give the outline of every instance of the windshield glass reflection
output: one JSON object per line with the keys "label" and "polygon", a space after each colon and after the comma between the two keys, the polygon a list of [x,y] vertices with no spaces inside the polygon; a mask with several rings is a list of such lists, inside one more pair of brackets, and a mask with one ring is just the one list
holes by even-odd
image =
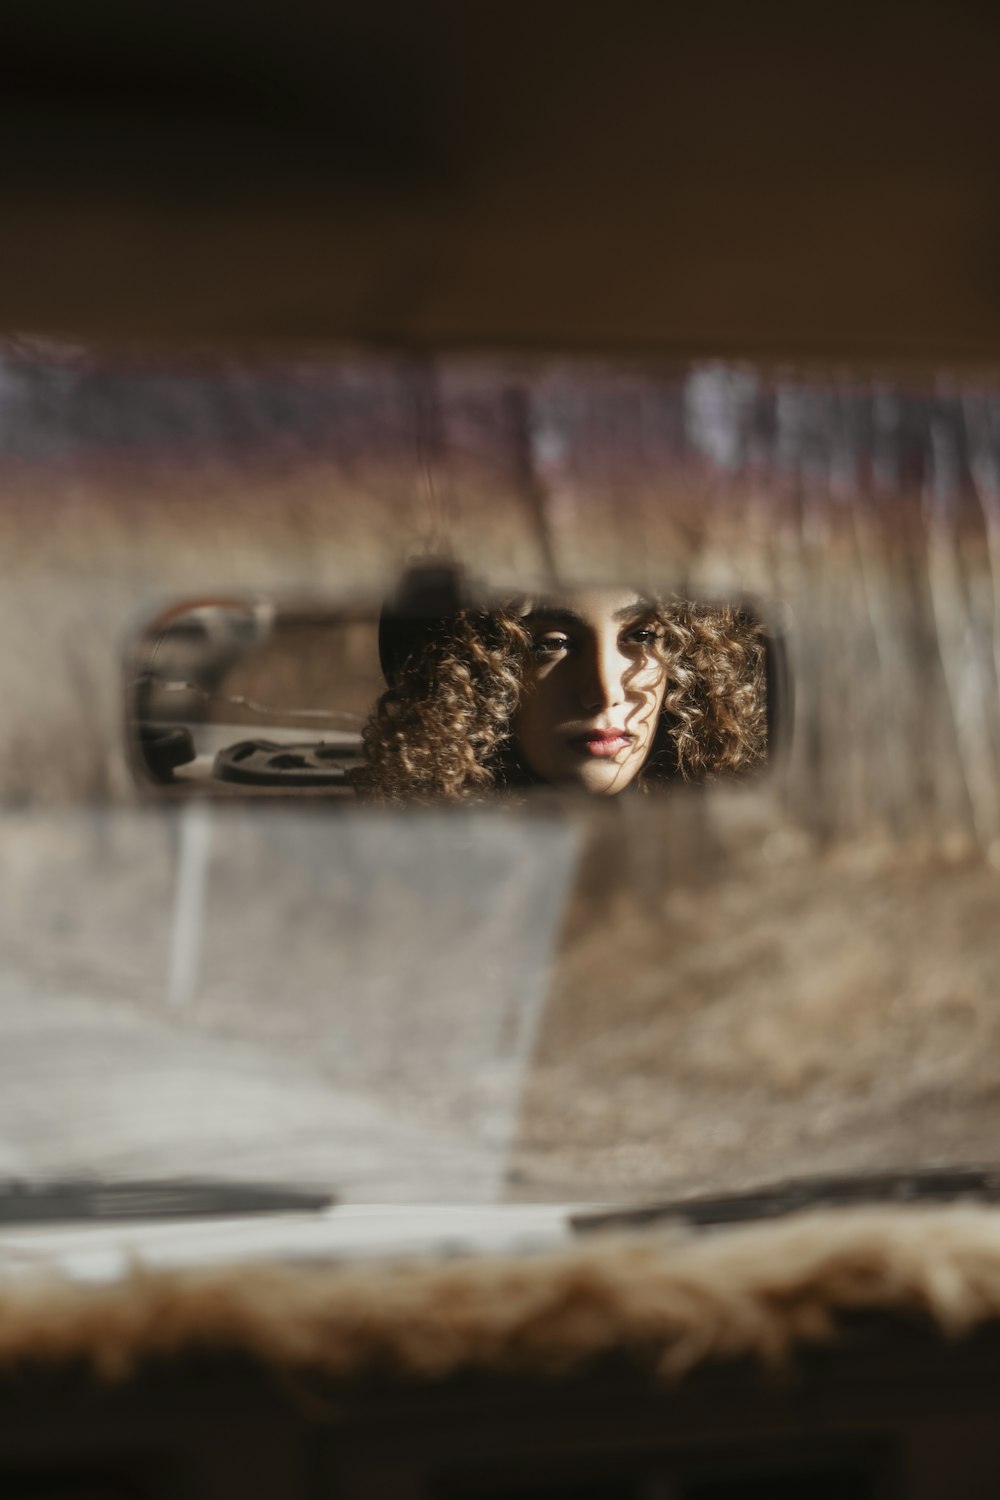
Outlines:
{"label": "windshield glass reflection", "polygon": [[993,1161],[996,1135],[1000,702],[995,608],[1000,567],[1000,401],[988,380],[899,384],[715,363],[671,368],[340,357],[295,365],[22,345],[0,348],[0,476],[4,481],[0,752],[0,1165],[6,1174],[223,1175],[251,1181],[317,1179],[342,1201],[432,1198],[607,1201],[727,1190],[791,1175]]}

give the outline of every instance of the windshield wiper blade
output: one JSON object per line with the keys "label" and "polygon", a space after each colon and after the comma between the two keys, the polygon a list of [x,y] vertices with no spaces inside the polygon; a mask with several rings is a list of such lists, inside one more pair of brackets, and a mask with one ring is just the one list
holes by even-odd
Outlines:
{"label": "windshield wiper blade", "polygon": [[334,1194],[326,1190],[295,1185],[189,1178],[155,1179],[76,1179],[0,1180],[0,1231],[3,1227],[74,1222],[98,1222],[277,1214],[293,1212],[321,1212],[337,1202]]}
{"label": "windshield wiper blade", "polygon": [[580,1232],[614,1228],[637,1228],[672,1222],[703,1228],[778,1218],[802,1210],[884,1204],[942,1204],[960,1202],[1000,1203],[1000,1168],[961,1166],[805,1177],[724,1195],[698,1196],[664,1202],[590,1212],[570,1217],[571,1228]]}

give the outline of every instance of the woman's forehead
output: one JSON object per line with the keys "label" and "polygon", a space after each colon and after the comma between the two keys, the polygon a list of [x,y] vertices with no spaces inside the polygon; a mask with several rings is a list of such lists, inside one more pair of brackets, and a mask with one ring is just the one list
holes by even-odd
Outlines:
{"label": "woman's forehead", "polygon": [[583,624],[594,627],[627,621],[656,607],[651,600],[634,589],[626,586],[611,586],[598,588],[571,588],[555,590],[525,601],[522,616],[530,618],[558,617],[578,620]]}

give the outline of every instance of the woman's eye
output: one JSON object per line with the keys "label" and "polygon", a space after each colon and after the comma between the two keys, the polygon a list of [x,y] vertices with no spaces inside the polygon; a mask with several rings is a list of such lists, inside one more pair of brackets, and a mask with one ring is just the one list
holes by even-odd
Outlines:
{"label": "woman's eye", "polygon": [[534,640],[532,649],[535,656],[543,658],[556,655],[568,647],[570,641],[566,635],[556,632],[550,632]]}
{"label": "woman's eye", "polygon": [[639,646],[643,648],[652,648],[658,640],[658,633],[653,626],[638,627],[627,634],[624,639],[627,644]]}

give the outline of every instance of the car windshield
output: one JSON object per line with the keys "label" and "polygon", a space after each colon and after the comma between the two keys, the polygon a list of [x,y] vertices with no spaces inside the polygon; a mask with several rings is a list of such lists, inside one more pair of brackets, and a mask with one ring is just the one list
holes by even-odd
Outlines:
{"label": "car windshield", "polygon": [[1000,396],[981,382],[918,385],[711,363],[672,368],[490,359],[333,356],[301,362],[124,351],[19,340],[0,349],[0,473],[4,490],[0,918],[0,1178],[307,1183],[353,1203],[643,1202],[810,1175],[994,1162],[1000,836]]}

